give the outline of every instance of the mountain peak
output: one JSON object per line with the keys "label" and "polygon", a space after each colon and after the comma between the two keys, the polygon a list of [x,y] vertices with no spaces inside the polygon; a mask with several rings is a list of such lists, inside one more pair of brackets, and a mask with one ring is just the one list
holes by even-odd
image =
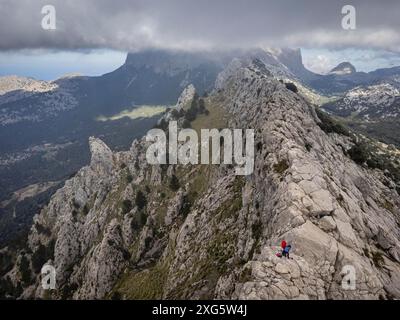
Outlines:
{"label": "mountain peak", "polygon": [[99,171],[104,168],[107,172],[111,171],[113,163],[113,154],[109,147],[101,140],[97,138],[91,136],[89,139],[89,144],[91,155],[91,161],[90,166],[95,170]]}
{"label": "mountain peak", "polygon": [[196,90],[192,83],[185,88],[178,99],[176,106],[176,109],[179,110],[183,109],[185,106],[189,105],[194,98],[195,94],[196,94]]}
{"label": "mountain peak", "polygon": [[313,80],[317,75],[308,69],[304,66],[303,61],[301,49],[296,49],[284,48],[280,49],[280,53],[277,57],[280,62],[284,65],[297,77],[307,82]]}
{"label": "mountain peak", "polygon": [[349,62],[342,62],[330,71],[329,74],[344,75],[348,74],[352,74],[356,72],[356,68]]}
{"label": "mountain peak", "polygon": [[[41,274],[32,269],[43,247],[47,250],[57,273],[57,283],[62,284],[51,298],[92,299],[105,299],[112,293],[124,299],[162,298],[169,299],[359,299],[400,298],[400,248],[398,220],[400,197],[391,187],[395,182],[377,169],[371,170],[352,160],[347,151],[352,149],[352,139],[337,132],[331,132],[331,120],[319,112],[272,76],[262,61],[254,59],[248,63],[228,70],[220,83],[221,88],[202,100],[209,113],[194,119],[199,129],[210,127],[233,128],[251,128],[256,132],[257,154],[254,158],[254,173],[245,178],[236,175],[233,166],[203,165],[151,165],[146,161],[147,147],[146,137],[136,140],[129,151],[114,153],[102,140],[91,137],[89,141],[92,158],[90,166],[82,169],[55,194],[40,215],[36,216],[27,244],[30,251],[19,251],[16,264],[7,275],[12,288],[22,281],[21,259],[26,259],[30,274],[35,275],[30,285],[12,295],[23,298],[43,298],[46,294],[41,285]],[[345,291],[342,286],[344,272],[350,266],[358,276],[356,288]],[[277,247],[283,239],[292,244],[291,259],[276,257]],[[163,279],[155,290],[149,281],[155,277]],[[177,117],[178,121],[188,117],[184,109]],[[194,88],[190,85],[183,96],[189,96]]]}

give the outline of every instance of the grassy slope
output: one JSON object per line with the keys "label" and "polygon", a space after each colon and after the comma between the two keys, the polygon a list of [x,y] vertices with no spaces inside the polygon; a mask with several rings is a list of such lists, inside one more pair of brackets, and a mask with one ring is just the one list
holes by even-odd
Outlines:
{"label": "grassy slope", "polygon": [[[168,254],[153,265],[144,270],[139,270],[134,267],[127,269],[108,296],[109,298],[122,296],[128,299],[160,299],[163,295],[163,286],[165,285],[169,270],[169,266],[174,254],[174,249],[175,245],[170,240],[168,243]],[[178,167],[176,174],[182,187],[189,182],[188,193],[188,201],[195,207],[196,200],[208,190],[209,186],[209,180],[213,170],[213,165],[199,165],[195,166],[184,166]],[[194,121],[191,122],[191,127],[196,130],[200,137],[200,129],[223,128],[227,126],[227,117],[217,97],[205,98],[205,105],[210,114],[199,114]],[[170,190],[164,182],[160,187],[152,186],[152,194],[150,195],[149,202],[154,200],[159,201],[156,217],[158,228],[162,228],[163,223],[169,201],[175,196],[175,192]],[[216,272],[219,270],[214,270],[207,261],[203,261],[204,266],[203,271],[199,276],[205,276],[218,279]],[[234,210],[238,210],[239,204],[235,200],[232,205]],[[138,243],[134,243],[131,248],[131,252],[135,251]],[[163,193],[164,197],[161,201],[157,195]],[[184,221],[182,217],[178,223],[180,224]],[[218,242],[216,237],[213,243]],[[190,286],[190,283],[184,286]],[[224,212],[220,214],[228,214]],[[210,252],[214,253],[214,249]]]}

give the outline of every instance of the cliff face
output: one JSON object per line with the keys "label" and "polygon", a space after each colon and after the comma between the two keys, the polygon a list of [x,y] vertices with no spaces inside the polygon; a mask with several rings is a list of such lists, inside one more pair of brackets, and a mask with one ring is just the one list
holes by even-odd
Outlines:
{"label": "cliff face", "polygon": [[[378,170],[371,170],[356,164],[345,153],[354,143],[349,137],[322,131],[315,110],[300,96],[272,77],[258,62],[246,66],[232,67],[218,83],[218,91],[203,100],[208,113],[200,114],[191,123],[192,128],[253,128],[255,132],[255,155],[254,174],[247,176],[237,176],[231,165],[148,165],[145,158],[147,144],[144,139],[133,142],[130,151],[114,153],[99,139],[90,138],[92,157],[91,165],[83,168],[53,196],[48,206],[37,216],[29,236],[28,247],[21,251],[14,267],[6,276],[14,286],[21,280],[21,260],[28,260],[32,280],[25,281],[21,297],[50,297],[41,289],[39,276],[34,271],[37,260],[55,265],[57,272],[57,289],[49,295],[53,298],[149,298],[300,299],[331,299],[400,298],[400,199],[393,182]],[[342,289],[343,268],[347,264],[355,269],[356,285],[354,290]],[[292,259],[278,258],[275,254],[282,238],[292,244]],[[168,119],[180,118],[182,112],[170,112]],[[50,254],[39,256],[39,249]]]}

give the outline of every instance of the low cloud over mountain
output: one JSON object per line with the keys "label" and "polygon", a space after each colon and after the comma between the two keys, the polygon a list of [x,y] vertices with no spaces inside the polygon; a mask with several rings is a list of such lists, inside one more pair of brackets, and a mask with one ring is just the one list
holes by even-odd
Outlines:
{"label": "low cloud over mountain", "polygon": [[360,47],[377,48],[400,51],[399,19],[400,3],[396,1],[352,1],[352,5],[356,8],[357,29],[350,31],[341,28],[342,6],[348,4],[342,1],[329,2],[311,1],[231,1],[150,1],[139,0],[135,1],[119,0],[111,2],[103,0],[78,2],[71,2],[56,0],[50,3],[55,6],[57,15],[57,30],[48,31],[41,29],[41,8],[50,1],[3,0],[0,5],[2,16],[0,23],[0,50],[32,48],[45,48],[66,49],[107,47],[129,51],[150,47],[188,49],[203,49],[219,47],[246,47],[259,45],[290,46]]}

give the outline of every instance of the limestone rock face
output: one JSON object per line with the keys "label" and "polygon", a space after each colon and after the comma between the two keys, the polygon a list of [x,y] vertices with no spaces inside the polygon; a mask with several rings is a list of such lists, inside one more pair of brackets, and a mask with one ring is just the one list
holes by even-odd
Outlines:
{"label": "limestone rock face", "polygon": [[89,137],[89,143],[91,154],[91,158],[90,167],[96,170],[100,171],[104,170],[105,173],[109,173],[112,169],[113,165],[113,156],[112,152],[106,144],[102,141],[93,137]]}
{"label": "limestone rock face", "polygon": [[191,84],[184,89],[182,93],[178,99],[176,106],[176,108],[178,111],[184,108],[189,104],[190,104],[194,97],[196,92],[195,87]]}
{"label": "limestone rock face", "polygon": [[103,298],[112,288],[113,284],[117,279],[119,274],[127,263],[127,259],[129,254],[125,251],[121,232],[121,227],[116,218],[114,219],[108,225],[102,240],[91,252],[86,261],[84,267],[86,270],[82,271],[83,276],[82,285],[75,294],[75,298]]}
{"label": "limestone rock face", "polygon": [[[55,194],[48,205],[37,215],[29,236],[28,249],[21,250],[16,265],[6,276],[16,285],[21,278],[20,261],[24,256],[31,266],[32,280],[23,286],[21,297],[39,298],[46,294],[40,287],[40,276],[33,266],[40,247],[54,248],[53,255],[46,256],[57,270],[57,290],[51,294],[53,298],[105,298],[118,297],[128,299],[156,298],[223,299],[363,299],[400,298],[400,198],[391,180],[380,171],[357,165],[343,151],[353,145],[351,138],[334,133],[326,134],[318,125],[320,121],[313,107],[299,95],[289,90],[272,76],[260,61],[248,64],[236,61],[219,77],[217,90],[204,100],[206,108],[220,110],[226,128],[255,129],[255,153],[254,172],[247,176],[236,176],[232,165],[148,165],[145,158],[147,143],[144,139],[134,141],[129,151],[114,153],[99,139],[90,138],[92,161],[88,167],[83,168]],[[292,245],[291,259],[277,257],[283,238]],[[355,271],[355,286],[349,291],[343,283],[346,279],[347,270]],[[195,96],[189,87],[178,103],[188,103]]]}
{"label": "limestone rock face", "polygon": [[197,94],[195,87],[191,84],[189,84],[183,91],[178,99],[178,100],[172,112],[168,112],[164,113],[162,117],[158,120],[158,125],[162,127],[163,127],[163,124],[167,126],[170,121],[177,121],[180,126],[182,125],[183,119],[182,117],[179,117],[179,113],[180,114],[191,107],[191,103],[195,98]]}

